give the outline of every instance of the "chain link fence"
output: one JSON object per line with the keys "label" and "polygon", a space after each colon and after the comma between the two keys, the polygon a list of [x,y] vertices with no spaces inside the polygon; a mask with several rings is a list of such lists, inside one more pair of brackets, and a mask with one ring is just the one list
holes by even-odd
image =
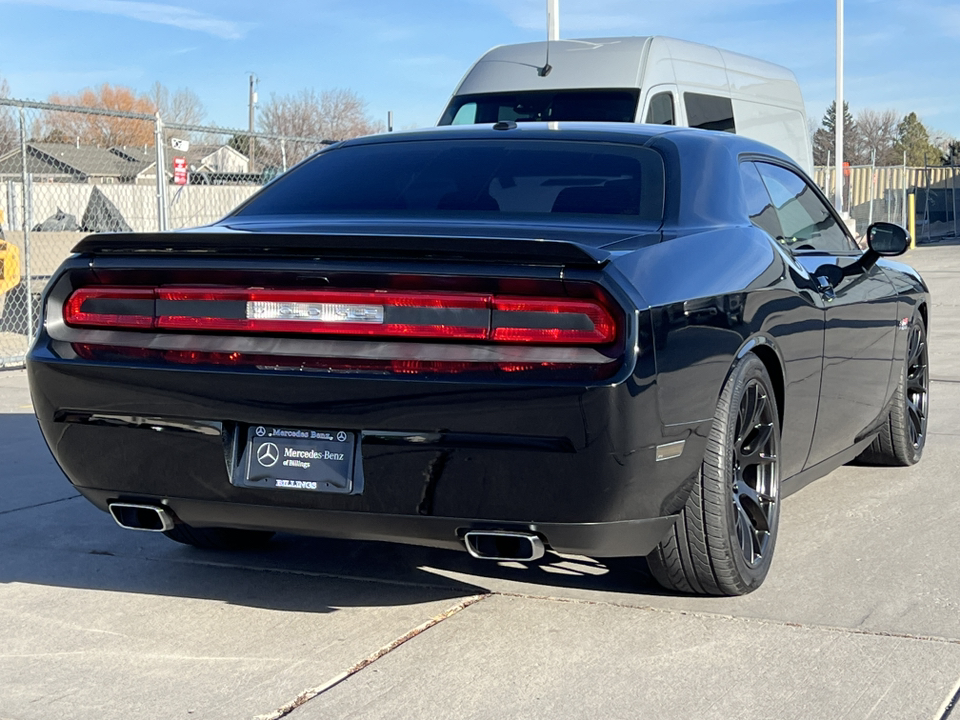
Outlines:
{"label": "chain link fence", "polygon": [[92,232],[154,232],[206,225],[221,219],[263,185],[331,142],[318,138],[295,138],[214,127],[168,124],[157,116],[0,99],[0,368],[21,366],[39,318],[39,299],[46,282],[80,239]]}

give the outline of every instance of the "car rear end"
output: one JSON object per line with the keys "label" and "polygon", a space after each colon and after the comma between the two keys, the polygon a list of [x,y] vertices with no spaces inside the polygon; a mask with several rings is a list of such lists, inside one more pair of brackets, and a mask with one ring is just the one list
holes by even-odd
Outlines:
{"label": "car rear end", "polygon": [[645,554],[671,526],[680,479],[655,461],[664,440],[657,412],[650,322],[635,291],[610,273],[606,253],[585,244],[533,238],[419,235],[408,233],[352,234],[255,231],[226,230],[147,236],[94,236],[80,245],[47,287],[44,323],[26,361],[35,405],[44,436],[65,473],[81,493],[129,527],[167,531],[170,525],[288,531],[313,535],[407,542],[470,549],[480,557],[534,556],[538,545],[601,556]]}

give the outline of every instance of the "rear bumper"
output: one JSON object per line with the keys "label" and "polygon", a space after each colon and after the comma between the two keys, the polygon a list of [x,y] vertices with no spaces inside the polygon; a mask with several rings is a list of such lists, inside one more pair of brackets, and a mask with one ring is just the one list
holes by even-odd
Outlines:
{"label": "rear bumper", "polygon": [[162,505],[179,521],[195,527],[226,527],[256,530],[275,530],[301,535],[399,543],[458,550],[464,550],[463,535],[470,530],[501,530],[537,534],[548,548],[558,552],[596,557],[626,557],[644,555],[652,551],[673,525],[676,515],[649,519],[591,523],[524,523],[479,521],[475,519],[379,514],[264,506],[197,500],[183,498],[118,495],[112,491],[80,488],[80,492],[104,512],[110,503],[117,501]]}
{"label": "rear bumper", "polygon": [[[110,501],[166,504],[180,521],[192,525],[278,530],[300,534],[387,541],[462,549],[462,533],[473,528],[535,532],[554,550],[599,556],[640,556],[652,549],[669,529],[701,462],[705,434],[696,426],[664,428],[659,420],[652,357],[645,353],[625,380],[604,385],[480,383],[276,371],[269,368],[232,369],[139,363],[102,363],[60,355],[43,330],[26,360],[35,408],[45,439],[72,484],[104,510]],[[363,487],[351,494],[254,489],[230,483],[237,456],[232,440],[258,425],[356,432]],[[657,446],[681,440],[687,444],[681,457],[657,463]]]}

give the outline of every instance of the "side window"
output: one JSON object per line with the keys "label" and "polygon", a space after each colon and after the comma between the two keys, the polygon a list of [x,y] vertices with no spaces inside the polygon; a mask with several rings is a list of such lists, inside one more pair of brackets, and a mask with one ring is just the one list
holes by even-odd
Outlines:
{"label": "side window", "polygon": [[663,92],[655,95],[651,98],[645,122],[651,124],[667,125],[671,126],[675,125],[675,115],[673,97],[672,92]]}
{"label": "side window", "polygon": [[757,162],[756,166],[773,202],[782,231],[782,242],[794,250],[813,250],[834,254],[857,253],[857,248],[835,219],[828,207],[802,177],[790,170],[776,165]]}
{"label": "side window", "polygon": [[734,116],[731,99],[727,98],[703,94],[684,92],[684,102],[689,127],[736,133]]}
{"label": "side window", "polygon": [[782,242],[783,232],[775,209],[766,188],[755,164],[751,162],[743,162],[740,166],[740,172],[747,212],[752,223],[769,234],[772,238]]}

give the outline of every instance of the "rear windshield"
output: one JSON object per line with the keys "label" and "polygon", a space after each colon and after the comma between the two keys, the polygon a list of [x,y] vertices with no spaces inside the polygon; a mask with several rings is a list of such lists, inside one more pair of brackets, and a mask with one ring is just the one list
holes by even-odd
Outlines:
{"label": "rear windshield", "polygon": [[520,92],[454,96],[438,125],[465,124],[483,124],[504,121],[552,121],[635,122],[639,95],[639,89],[616,89],[612,90],[569,90]]}
{"label": "rear windshield", "polygon": [[330,149],[317,155],[274,181],[233,213],[237,216],[351,214],[411,215],[433,217],[453,214],[515,216],[526,220],[539,216],[569,215],[622,218],[625,222],[661,222],[663,203],[663,164],[656,151],[632,145],[596,142],[540,140],[443,139],[364,144]]}

